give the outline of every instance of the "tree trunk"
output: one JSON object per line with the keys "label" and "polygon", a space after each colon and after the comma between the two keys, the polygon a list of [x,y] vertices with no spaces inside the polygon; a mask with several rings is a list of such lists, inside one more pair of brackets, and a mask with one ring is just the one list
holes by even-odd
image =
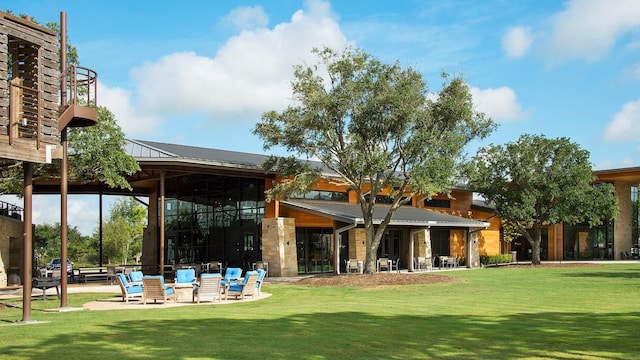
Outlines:
{"label": "tree trunk", "polygon": [[371,224],[365,228],[366,238],[365,244],[366,248],[366,255],[364,267],[364,274],[372,274],[376,272],[377,250],[377,246],[374,246],[375,238],[375,230],[373,224]]}
{"label": "tree trunk", "polygon": [[541,251],[541,224],[538,224],[534,225],[534,235],[531,243],[532,247],[532,264],[535,265],[539,265],[541,262],[540,255]]}

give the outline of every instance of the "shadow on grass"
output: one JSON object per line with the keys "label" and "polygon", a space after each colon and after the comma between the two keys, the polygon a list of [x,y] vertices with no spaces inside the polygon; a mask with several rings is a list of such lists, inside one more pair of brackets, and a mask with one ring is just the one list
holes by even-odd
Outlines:
{"label": "shadow on grass", "polygon": [[28,358],[139,359],[202,359],[354,359],[461,358],[488,359],[511,358],[586,358],[633,359],[640,353],[640,343],[637,338],[640,312],[626,313],[589,314],[562,312],[528,314],[524,313],[498,317],[484,316],[411,316],[381,317],[359,312],[344,312],[303,314],[273,319],[217,319],[215,310],[203,310],[200,319],[116,321],[99,327],[99,331],[72,332],[54,335],[41,342],[27,346],[0,345],[0,353],[9,356]]}
{"label": "shadow on grass", "polygon": [[582,271],[568,272],[562,275],[564,276],[574,278],[582,278],[580,279],[589,278],[600,279],[604,278],[619,279],[630,279],[636,280],[640,278],[640,268],[636,269],[630,269],[610,271],[609,270],[589,271]]}

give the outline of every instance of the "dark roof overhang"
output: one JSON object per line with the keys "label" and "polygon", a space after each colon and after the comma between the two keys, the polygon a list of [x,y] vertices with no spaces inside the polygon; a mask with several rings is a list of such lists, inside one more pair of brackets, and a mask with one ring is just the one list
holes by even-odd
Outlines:
{"label": "dark roof overhang", "polygon": [[[489,223],[479,221],[408,206],[402,206],[396,210],[388,226],[431,227],[482,229],[489,227]],[[279,202],[284,206],[321,216],[330,218],[348,224],[363,225],[364,223],[360,206],[356,204],[324,201],[292,200],[288,200]],[[383,220],[390,207],[389,205],[376,205],[374,212],[373,221],[375,225],[379,225]]]}

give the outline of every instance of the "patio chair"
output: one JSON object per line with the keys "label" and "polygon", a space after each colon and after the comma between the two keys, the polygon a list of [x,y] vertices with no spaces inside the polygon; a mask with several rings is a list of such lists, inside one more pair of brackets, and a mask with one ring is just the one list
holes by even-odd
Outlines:
{"label": "patio chair", "polygon": [[424,270],[431,270],[432,268],[432,262],[430,258],[424,257],[417,257],[416,260],[416,269],[417,271]]}
{"label": "patio chair", "polygon": [[222,263],[218,261],[210,261],[208,264],[208,272],[211,273],[222,273]]}
{"label": "patio chair", "polygon": [[148,300],[153,300],[155,304],[158,300],[162,300],[165,304],[167,300],[172,298],[175,303],[176,299],[176,294],[174,288],[165,285],[163,276],[159,275],[153,276],[149,275],[144,277],[143,278],[143,303],[146,304]]}
{"label": "patio chair", "polygon": [[175,287],[192,287],[196,280],[196,275],[195,269],[191,268],[187,268],[183,269],[176,269]]}
{"label": "patio chair", "polygon": [[258,277],[256,281],[256,286],[257,295],[260,295],[261,291],[261,287],[265,277],[266,277],[267,271],[259,268],[255,271],[258,273]]}
{"label": "patio chair", "polygon": [[393,265],[392,264],[392,260],[391,260],[387,258],[379,258],[377,262],[378,272],[384,271],[391,272],[392,270]]}
{"label": "patio chair", "polygon": [[256,270],[261,269],[265,270],[265,276],[268,276],[268,262],[260,261],[256,261],[258,262],[253,263],[253,270]]}
{"label": "patio chair", "polygon": [[237,299],[244,300],[245,296],[249,296],[250,295],[253,299],[256,293],[256,284],[258,277],[258,271],[248,271],[245,275],[243,282],[241,283],[232,284],[226,288],[226,293],[225,298],[228,298],[228,296],[235,296]]}
{"label": "patio chair", "polygon": [[356,259],[349,259],[347,263],[347,273],[362,273],[362,270],[360,265],[360,261]]}
{"label": "patio chair", "polygon": [[128,282],[127,277],[122,273],[117,273],[117,277],[122,294],[123,301],[128,302],[129,298],[142,297],[143,295],[143,287],[140,285],[136,285]]}
{"label": "patio chair", "polygon": [[444,267],[446,269],[449,264],[451,257],[447,256],[439,256],[438,258],[439,262],[438,264],[438,268],[441,269]]}
{"label": "patio chair", "polygon": [[221,282],[222,278],[220,274],[211,274],[203,273],[200,277],[200,283],[194,286],[192,298],[192,302],[200,303],[201,298],[211,297],[213,302],[216,298],[220,302],[222,298],[222,291]]}
{"label": "patio chair", "polygon": [[232,284],[236,282],[242,275],[242,269],[240,268],[232,268],[228,267],[225,272],[224,278],[223,279],[221,283],[223,287],[227,287]]}
{"label": "patio chair", "polygon": [[131,285],[142,285],[142,279],[144,275],[142,271],[132,271],[128,273],[129,279],[129,281]]}

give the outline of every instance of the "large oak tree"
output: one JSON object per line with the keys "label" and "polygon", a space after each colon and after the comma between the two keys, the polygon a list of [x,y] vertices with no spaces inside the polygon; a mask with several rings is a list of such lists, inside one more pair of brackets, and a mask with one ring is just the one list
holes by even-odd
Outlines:
{"label": "large oak tree", "polygon": [[[265,149],[281,145],[296,156],[319,161],[336,175],[330,181],[338,181],[354,191],[362,211],[366,233],[365,273],[374,273],[377,250],[384,232],[395,211],[415,195],[428,199],[437,193],[448,193],[455,183],[457,164],[467,143],[471,140],[484,137],[494,129],[494,123],[482,114],[475,111],[468,87],[461,78],[443,75],[444,85],[437,95],[431,98],[421,74],[412,68],[404,68],[397,64],[386,64],[359,49],[346,49],[340,52],[326,48],[313,50],[319,61],[310,65],[302,64],[295,67],[292,84],[293,104],[281,112],[271,111],[265,113],[253,131],[264,141]],[[273,157],[265,165],[266,169],[287,176],[267,193],[268,199],[287,196],[308,189],[321,175],[321,170],[305,161],[298,161],[293,156],[288,158]],[[375,227],[373,216],[377,194],[384,193],[394,199],[382,223]]]}
{"label": "large oak tree", "polygon": [[531,135],[525,134],[515,141],[502,146],[492,145],[480,149],[475,157],[470,174],[470,185],[490,203],[494,204],[506,228],[514,235],[524,236],[532,246],[532,264],[540,264],[541,229],[546,226],[559,223],[575,224],[585,222],[593,226],[612,219],[617,215],[617,199],[611,184],[593,184],[594,178],[588,152],[566,138],[550,139],[540,135]]}

